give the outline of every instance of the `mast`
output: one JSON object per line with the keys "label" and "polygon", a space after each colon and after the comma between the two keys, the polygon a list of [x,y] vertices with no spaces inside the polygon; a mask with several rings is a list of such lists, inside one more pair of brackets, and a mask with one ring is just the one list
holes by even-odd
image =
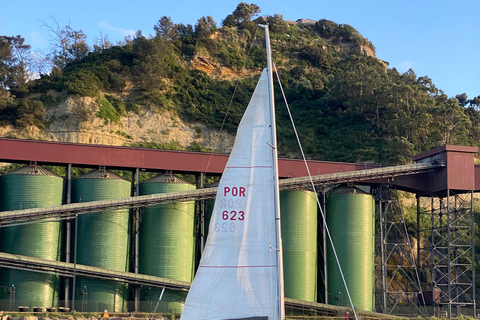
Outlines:
{"label": "mast", "polygon": [[272,149],[273,164],[274,194],[275,216],[276,243],[273,249],[275,250],[277,263],[277,288],[278,310],[278,319],[282,320],[285,318],[284,301],[283,257],[282,241],[281,234],[280,210],[278,172],[278,164],[277,143],[276,128],[275,105],[274,98],[273,75],[273,64],[271,56],[271,49],[268,25],[262,25],[265,29],[266,48],[267,60],[267,66],[269,90],[269,94],[271,117],[272,122],[271,131],[273,148]]}

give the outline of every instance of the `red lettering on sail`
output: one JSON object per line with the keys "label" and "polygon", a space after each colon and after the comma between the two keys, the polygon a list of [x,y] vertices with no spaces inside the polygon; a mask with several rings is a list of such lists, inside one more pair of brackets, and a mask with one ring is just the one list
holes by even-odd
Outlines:
{"label": "red lettering on sail", "polygon": [[233,211],[228,211],[224,210],[222,213],[222,219],[225,220],[244,220],[245,217],[243,216],[245,215],[244,211],[237,211],[239,212],[232,210]]}
{"label": "red lettering on sail", "polygon": [[229,194],[232,196],[237,197],[245,197],[246,191],[245,187],[224,187],[224,196],[228,196],[226,195]]}

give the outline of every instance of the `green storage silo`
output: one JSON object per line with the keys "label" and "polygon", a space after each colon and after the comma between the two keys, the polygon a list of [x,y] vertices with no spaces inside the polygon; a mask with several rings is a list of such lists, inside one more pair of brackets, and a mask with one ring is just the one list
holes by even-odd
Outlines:
{"label": "green storage silo", "polygon": [[[185,281],[192,281],[194,270],[194,248],[195,240],[194,227],[195,205],[194,201],[190,201],[147,207],[141,219],[139,241],[139,272],[143,274]],[[150,179],[140,183],[140,195],[144,195],[193,190],[194,186],[172,174],[160,174]],[[182,292],[166,291],[156,312],[181,313],[186,294]],[[141,311],[152,312],[152,301],[154,307],[158,300],[161,289],[144,287],[141,292]]]}
{"label": "green storage silo", "polygon": [[[375,208],[374,197],[355,187],[345,187],[341,186],[333,190],[327,200],[327,223],[333,242],[349,291],[354,307],[361,310],[374,311],[374,255],[374,226]],[[351,306],[342,279],[331,245],[328,241],[327,248],[327,263],[329,304]]]}
{"label": "green storage silo", "polygon": [[[42,167],[34,165],[30,165],[8,172],[0,177],[0,210],[5,211],[61,205],[63,197],[63,179]],[[50,221],[2,228],[0,235],[0,251],[15,254],[57,261],[61,259],[61,221]],[[15,288],[15,303],[5,307],[15,309],[19,306],[28,306],[30,311],[34,307],[57,307],[60,288],[60,279],[57,275],[5,268],[0,268],[0,286]],[[0,288],[0,299],[7,299],[11,298]]]}
{"label": "green storage silo", "polygon": [[[78,215],[77,238],[77,263],[85,265],[120,271],[129,271],[129,209],[120,209],[122,210],[105,211],[97,213]],[[127,311],[128,289],[126,283],[82,277],[76,279],[75,306],[76,311],[102,312],[106,309],[110,312],[123,312]],[[72,180],[72,202],[77,203],[131,197],[131,183],[115,174],[103,169],[90,172]]]}
{"label": "green storage silo", "polygon": [[317,202],[315,193],[307,190],[286,190],[280,192],[281,223],[283,248],[284,270],[284,283],[285,297],[295,299],[314,302],[316,301],[317,291],[316,287],[317,279]]}

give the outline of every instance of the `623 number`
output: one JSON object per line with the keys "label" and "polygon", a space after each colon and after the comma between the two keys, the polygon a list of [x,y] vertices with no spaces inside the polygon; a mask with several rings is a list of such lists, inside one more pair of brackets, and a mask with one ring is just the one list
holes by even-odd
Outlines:
{"label": "623 number", "polygon": [[244,212],[242,211],[228,211],[224,210],[222,214],[222,219],[225,220],[240,220],[240,221],[244,220]]}

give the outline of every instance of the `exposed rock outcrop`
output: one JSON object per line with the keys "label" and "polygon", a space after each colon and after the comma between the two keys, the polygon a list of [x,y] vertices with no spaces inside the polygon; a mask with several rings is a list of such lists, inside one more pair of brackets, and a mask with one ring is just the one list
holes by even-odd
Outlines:
{"label": "exposed rock outcrop", "polygon": [[70,96],[56,106],[48,108],[44,118],[49,125],[45,131],[33,126],[21,129],[16,128],[12,126],[0,127],[0,136],[14,138],[91,144],[125,146],[145,142],[157,144],[175,143],[185,150],[194,142],[203,147],[220,152],[228,153],[233,145],[234,137],[226,133],[218,134],[218,132],[212,131],[202,124],[188,124],[181,120],[175,113],[167,111],[157,112],[143,107],[138,113],[131,111],[124,115],[118,124],[95,116],[101,107],[95,98]]}

